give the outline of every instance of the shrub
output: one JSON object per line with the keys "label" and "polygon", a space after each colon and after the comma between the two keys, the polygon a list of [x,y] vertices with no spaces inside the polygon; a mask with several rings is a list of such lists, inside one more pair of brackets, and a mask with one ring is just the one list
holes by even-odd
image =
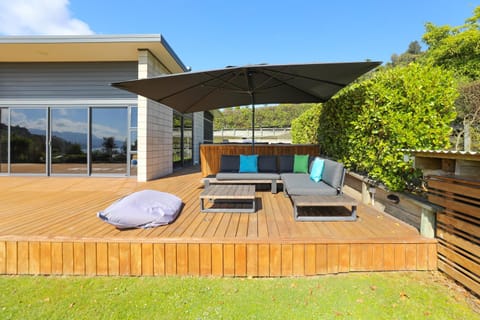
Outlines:
{"label": "shrub", "polygon": [[[455,110],[454,103],[457,96],[456,85],[452,74],[439,67],[423,66],[413,63],[407,66],[387,69],[377,72],[373,77],[345,88],[334,98],[324,104],[319,124],[319,141],[321,150],[327,155],[340,160],[349,168],[366,174],[374,180],[384,183],[387,188],[398,191],[411,187],[418,177],[419,173],[413,170],[411,161],[404,161],[405,149],[443,149],[449,147],[450,124],[455,118]],[[308,127],[307,123],[302,126]]]}
{"label": "shrub", "polygon": [[322,104],[316,104],[302,114],[297,118],[293,120],[291,126],[292,142],[299,144],[317,144],[319,139],[319,129],[320,117],[322,108]]}

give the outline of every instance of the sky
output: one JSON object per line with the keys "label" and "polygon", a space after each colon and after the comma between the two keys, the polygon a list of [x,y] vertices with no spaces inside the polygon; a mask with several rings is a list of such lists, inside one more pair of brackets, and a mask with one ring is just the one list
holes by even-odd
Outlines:
{"label": "sky", "polygon": [[0,35],[145,34],[161,34],[185,65],[196,71],[251,64],[266,63],[272,64],[295,63],[364,61],[368,59],[375,61],[389,62],[392,54],[405,52],[410,42],[416,40],[426,47],[421,41],[426,22],[442,25],[458,26],[473,15],[474,8],[480,5],[480,0],[297,0],[91,0],[0,0]]}

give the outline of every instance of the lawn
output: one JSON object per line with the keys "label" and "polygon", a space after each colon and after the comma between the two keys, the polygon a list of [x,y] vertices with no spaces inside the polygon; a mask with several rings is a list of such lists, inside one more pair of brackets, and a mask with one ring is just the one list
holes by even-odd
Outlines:
{"label": "lawn", "polygon": [[0,276],[0,319],[235,319],[443,319],[480,319],[474,299],[438,273],[422,272],[406,273],[360,273],[308,278],[252,279],[159,277],[74,277]]}

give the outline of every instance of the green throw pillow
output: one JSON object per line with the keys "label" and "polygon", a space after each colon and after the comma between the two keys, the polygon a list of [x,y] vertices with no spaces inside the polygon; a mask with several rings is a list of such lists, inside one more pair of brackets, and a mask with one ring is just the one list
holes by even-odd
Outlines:
{"label": "green throw pillow", "polygon": [[294,173],[308,173],[308,165],[309,155],[295,155],[294,158]]}

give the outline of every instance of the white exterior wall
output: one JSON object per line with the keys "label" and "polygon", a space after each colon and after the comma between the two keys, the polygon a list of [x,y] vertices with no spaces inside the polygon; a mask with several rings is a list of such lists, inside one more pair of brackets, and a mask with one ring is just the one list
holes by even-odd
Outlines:
{"label": "white exterior wall", "polygon": [[202,112],[197,112],[193,113],[193,164],[198,165],[200,157],[199,156],[199,146],[204,140],[204,113]]}
{"label": "white exterior wall", "polygon": [[[139,95],[138,100],[138,147],[137,156],[138,160],[137,173],[137,181],[147,181],[164,176],[173,172],[173,163],[172,159],[173,149],[172,139],[173,119],[173,113],[172,109],[164,105],[154,102]],[[147,50],[139,50],[138,63],[138,79],[156,76],[167,73],[162,64]]]}

